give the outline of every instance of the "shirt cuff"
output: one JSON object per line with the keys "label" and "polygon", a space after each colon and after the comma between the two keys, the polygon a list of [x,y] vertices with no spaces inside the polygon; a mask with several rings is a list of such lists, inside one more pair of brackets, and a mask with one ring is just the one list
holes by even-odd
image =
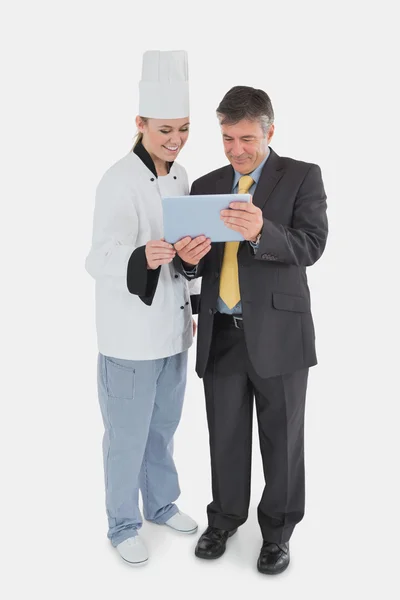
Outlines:
{"label": "shirt cuff", "polygon": [[197,270],[197,266],[196,266],[192,269],[188,270],[183,267],[183,270],[186,276],[190,278],[192,278],[196,276]]}
{"label": "shirt cuff", "polygon": [[249,241],[250,244],[252,248],[253,252],[253,254],[257,254],[256,253],[260,245],[260,243],[259,242],[255,242]]}

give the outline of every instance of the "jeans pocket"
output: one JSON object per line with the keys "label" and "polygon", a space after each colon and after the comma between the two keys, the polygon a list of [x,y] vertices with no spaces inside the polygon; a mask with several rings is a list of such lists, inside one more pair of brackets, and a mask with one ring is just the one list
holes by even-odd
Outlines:
{"label": "jeans pocket", "polygon": [[129,361],[105,357],[105,376],[108,397],[123,400],[132,400],[134,394],[135,374],[135,370],[129,365]]}

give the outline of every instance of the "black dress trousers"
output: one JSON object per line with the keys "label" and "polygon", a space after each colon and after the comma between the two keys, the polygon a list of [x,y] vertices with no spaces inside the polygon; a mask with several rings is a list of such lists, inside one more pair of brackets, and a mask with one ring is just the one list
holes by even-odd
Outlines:
{"label": "black dress trousers", "polygon": [[257,411],[260,444],[265,480],[265,487],[258,508],[258,517],[263,539],[271,542],[280,543],[288,541],[296,524],[303,518],[305,497],[304,454],[304,412],[308,373],[307,369],[267,379],[260,378],[253,369],[248,357],[243,330],[235,327],[232,317],[216,313],[214,321],[213,339],[204,380],[210,446],[212,477],[212,501],[207,508],[209,525],[226,530],[231,530],[243,524],[247,520],[250,498],[251,476],[252,425],[254,397]]}

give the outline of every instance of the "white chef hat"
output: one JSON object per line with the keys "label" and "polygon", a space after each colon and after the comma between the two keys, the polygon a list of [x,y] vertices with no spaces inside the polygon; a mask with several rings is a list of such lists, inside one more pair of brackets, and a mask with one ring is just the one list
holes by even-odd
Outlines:
{"label": "white chef hat", "polygon": [[139,84],[139,115],[148,118],[171,119],[189,117],[188,59],[186,51],[148,51],[143,54],[142,73],[142,78]]}

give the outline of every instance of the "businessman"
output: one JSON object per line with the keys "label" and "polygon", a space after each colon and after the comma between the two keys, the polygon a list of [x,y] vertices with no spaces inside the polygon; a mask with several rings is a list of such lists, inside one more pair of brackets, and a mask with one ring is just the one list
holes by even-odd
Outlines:
{"label": "businessman", "polygon": [[[198,334],[196,371],[204,380],[212,472],[212,501],[207,508],[209,526],[199,539],[194,553],[200,558],[214,559],[223,555],[228,540],[247,519],[250,496],[253,403],[255,399],[265,482],[265,488],[258,506],[258,518],[263,541],[257,564],[260,573],[275,574],[285,571],[290,561],[289,540],[296,525],[303,518],[305,497],[304,452],[304,410],[309,367],[316,364],[315,338],[306,270],[320,258],[324,250],[328,234],[326,194],[318,165],[278,156],[269,145],[274,132],[274,114],[270,99],[264,91],[244,86],[231,88],[222,100],[217,110],[226,157],[231,164],[199,178],[192,184],[191,194],[251,193],[252,203],[233,203],[230,209],[220,212],[226,226],[242,234],[244,242],[212,243],[203,237],[193,239],[185,238],[175,245],[178,255],[174,263],[187,278],[202,276]],[[207,253],[200,261],[198,256],[208,249]]]}

